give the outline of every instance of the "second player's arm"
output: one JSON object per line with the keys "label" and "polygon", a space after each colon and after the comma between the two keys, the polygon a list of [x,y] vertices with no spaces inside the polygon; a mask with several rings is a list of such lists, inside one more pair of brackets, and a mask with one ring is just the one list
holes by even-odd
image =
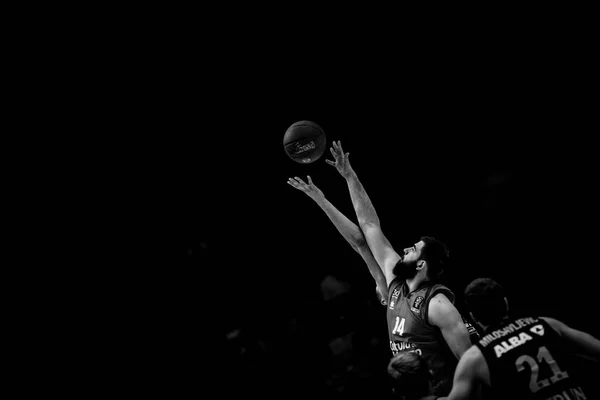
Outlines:
{"label": "second player's arm", "polygon": [[387,285],[383,274],[379,266],[373,256],[359,227],[338,210],[333,204],[326,199],[323,193],[313,182],[310,176],[307,176],[308,183],[297,177],[288,179],[288,183],[294,188],[303,192],[308,196],[323,210],[339,232],[354,250],[358,252],[366,263],[369,270],[376,283],[378,291],[384,301],[387,300]]}
{"label": "second player's arm", "polygon": [[585,358],[598,362],[600,361],[600,340],[586,332],[581,331],[570,327],[561,321],[548,317],[540,317],[543,319],[562,337],[575,348],[577,354]]}
{"label": "second player's arm", "polygon": [[323,210],[340,233],[352,247],[353,249],[359,253],[365,262],[383,298],[387,300],[387,288],[386,279],[372,253],[360,228],[342,213],[330,202],[325,197],[315,202]]}
{"label": "second player's arm", "polygon": [[473,346],[461,357],[455,370],[452,389],[447,397],[439,397],[438,400],[455,400],[481,398],[481,388],[484,383],[489,383],[489,370],[481,352],[476,346]]}

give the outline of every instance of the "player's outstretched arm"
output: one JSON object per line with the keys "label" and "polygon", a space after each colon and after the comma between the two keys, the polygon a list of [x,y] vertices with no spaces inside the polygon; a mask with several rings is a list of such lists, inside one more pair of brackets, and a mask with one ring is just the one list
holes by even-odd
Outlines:
{"label": "player's outstretched arm", "polygon": [[560,321],[549,317],[539,317],[546,321],[555,331],[575,348],[578,354],[587,358],[591,358],[593,361],[600,362],[600,341],[596,338],[588,333],[572,328]]}
{"label": "player's outstretched arm", "polygon": [[349,163],[349,153],[344,153],[340,140],[336,143],[334,140],[333,146],[330,150],[335,161],[325,160],[329,164],[335,166],[339,173],[346,179],[353,205],[358,219],[359,225],[374,256],[377,262],[383,271],[388,286],[394,278],[393,269],[400,258],[382,232],[379,219],[371,201],[359,179]]}
{"label": "player's outstretched arm", "polygon": [[308,195],[323,210],[340,233],[353,249],[358,252],[366,263],[369,270],[377,285],[378,290],[383,299],[387,300],[387,285],[384,276],[368,246],[364,236],[359,227],[342,213],[330,202],[325,197],[323,193],[313,182],[310,176],[307,176],[308,184],[298,177],[288,179],[288,184]]}

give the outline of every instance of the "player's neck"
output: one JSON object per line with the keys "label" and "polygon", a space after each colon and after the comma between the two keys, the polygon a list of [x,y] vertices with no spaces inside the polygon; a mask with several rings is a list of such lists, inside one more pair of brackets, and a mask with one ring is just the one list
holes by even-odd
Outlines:
{"label": "player's neck", "polygon": [[500,326],[507,324],[511,321],[510,317],[508,314],[503,317],[497,321],[489,325],[485,325],[477,321],[477,324],[485,331],[491,328],[497,329]]}
{"label": "player's neck", "polygon": [[409,293],[415,291],[420,287],[426,282],[430,280],[425,276],[418,273],[414,278],[406,279],[406,283],[407,283],[409,289]]}
{"label": "player's neck", "polygon": [[491,325],[486,325],[481,323],[478,321],[476,321],[476,325],[479,327],[480,331],[481,332],[485,332],[490,326]]}

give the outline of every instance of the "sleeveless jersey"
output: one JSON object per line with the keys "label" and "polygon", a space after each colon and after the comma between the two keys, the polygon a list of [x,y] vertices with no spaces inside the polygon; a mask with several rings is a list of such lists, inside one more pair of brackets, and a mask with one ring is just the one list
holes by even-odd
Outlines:
{"label": "sleeveless jersey", "polygon": [[430,299],[441,292],[452,302],[454,302],[454,293],[444,285],[429,282],[412,292],[408,292],[408,286],[403,279],[394,278],[389,287],[387,314],[388,332],[391,350],[394,355],[402,351],[416,351],[426,359],[433,374],[433,383],[435,395],[447,395],[451,388],[454,371],[457,364],[457,359],[447,345],[441,333],[440,329],[428,322],[428,308]]}
{"label": "sleeveless jersey", "polygon": [[573,370],[569,368],[569,355],[563,350],[564,346],[560,342],[560,337],[547,322],[536,317],[529,317],[505,321],[501,324],[486,330],[476,345],[482,352],[488,366],[490,375],[491,390],[497,398],[534,399],[584,399],[588,398],[573,376]]}
{"label": "sleeveless jersey", "polygon": [[462,314],[462,318],[465,325],[469,334],[471,344],[475,344],[481,337],[478,331],[475,327],[470,321],[471,320],[467,318],[463,315]]}

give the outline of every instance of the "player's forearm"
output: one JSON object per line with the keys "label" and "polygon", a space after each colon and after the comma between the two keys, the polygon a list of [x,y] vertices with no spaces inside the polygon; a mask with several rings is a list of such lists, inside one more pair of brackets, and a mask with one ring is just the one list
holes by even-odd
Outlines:
{"label": "player's forearm", "polygon": [[386,279],[382,271],[374,257],[369,247],[365,244],[364,246],[358,248],[358,252],[362,257],[367,265],[368,268],[371,275],[375,281],[381,295],[383,299],[387,301],[388,295],[388,291],[387,286]]}
{"label": "player's forearm", "polygon": [[591,358],[596,361],[600,361],[600,340],[588,333],[580,331],[576,331],[576,341],[574,342],[579,349],[584,354],[589,358]]}
{"label": "player's forearm", "polygon": [[360,225],[362,225],[371,223],[380,226],[379,219],[371,201],[364,188],[357,176],[353,171],[346,179],[354,208]]}
{"label": "player's forearm", "polygon": [[316,202],[326,214],[340,233],[351,246],[356,250],[366,244],[364,236],[362,232],[358,226],[350,220],[326,199]]}

